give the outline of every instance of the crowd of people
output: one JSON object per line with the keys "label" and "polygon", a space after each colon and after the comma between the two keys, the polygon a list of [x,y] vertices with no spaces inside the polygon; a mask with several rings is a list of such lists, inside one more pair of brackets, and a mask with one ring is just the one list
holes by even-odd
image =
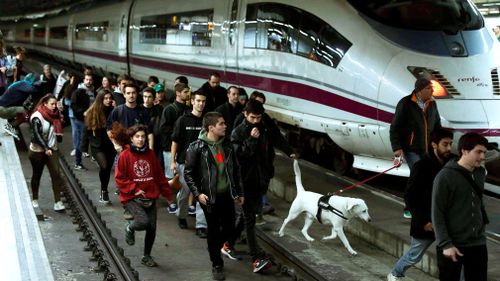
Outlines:
{"label": "crowd of people", "polygon": [[[196,216],[195,235],[207,240],[209,257],[212,264],[212,273],[215,280],[225,280],[223,256],[236,260],[240,260],[234,249],[235,242],[242,237],[247,241],[252,259],[252,272],[260,272],[271,266],[269,258],[259,246],[255,235],[255,225],[263,222],[263,212],[273,212],[266,195],[270,180],[274,175],[274,147],[281,149],[292,158],[297,157],[274,122],[264,111],[265,95],[255,90],[249,97],[243,88],[231,86],[226,89],[220,86],[220,76],[216,71],[210,74],[206,83],[193,92],[186,77],[180,76],[174,80],[173,95],[168,93],[157,77],[151,76],[143,87],[139,87],[133,78],[125,74],[118,77],[114,88],[111,77],[103,77],[100,85],[93,85],[96,77],[89,68],[84,68],[82,79],[77,73],[63,72],[57,78],[52,72],[51,65],[44,65],[42,75],[23,74],[10,82],[5,82],[5,91],[0,98],[1,117],[9,120],[13,134],[17,133],[15,127],[26,118],[18,115],[28,113],[32,133],[29,155],[33,170],[31,185],[34,207],[39,209],[38,196],[41,176],[46,165],[51,177],[54,200],[54,211],[62,212],[66,209],[60,197],[63,183],[57,158],[65,126],[71,126],[72,150],[69,155],[74,157],[74,169],[83,173],[87,170],[81,159],[88,157],[99,166],[100,193],[99,200],[102,204],[110,204],[109,182],[114,168],[115,191],[124,210],[124,217],[128,222],[125,232],[126,244],[135,245],[135,231],[145,231],[144,254],[140,263],[151,267],[157,265],[151,254],[156,234],[157,200],[161,194],[166,199],[168,212],[176,215],[179,229],[188,229],[187,215]],[[176,180],[181,184],[178,190],[171,187],[169,183]],[[29,109],[26,105],[27,99],[33,104]],[[10,100],[9,104],[2,104],[1,100]]]}

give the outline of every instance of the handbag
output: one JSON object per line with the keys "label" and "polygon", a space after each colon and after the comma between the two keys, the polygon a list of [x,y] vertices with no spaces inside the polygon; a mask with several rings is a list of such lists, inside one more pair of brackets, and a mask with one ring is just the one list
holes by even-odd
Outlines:
{"label": "handbag", "polygon": [[154,200],[146,198],[134,198],[133,200],[140,205],[145,208],[148,208],[152,206],[154,202]]}

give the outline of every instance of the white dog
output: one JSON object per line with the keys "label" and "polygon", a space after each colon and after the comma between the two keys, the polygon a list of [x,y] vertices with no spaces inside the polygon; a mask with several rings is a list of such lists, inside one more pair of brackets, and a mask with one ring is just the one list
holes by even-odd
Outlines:
{"label": "white dog", "polygon": [[[345,247],[353,256],[358,253],[352,249],[344,233],[343,227],[351,217],[358,217],[367,222],[372,221],[368,211],[368,207],[362,199],[336,196],[331,196],[327,202],[332,208],[329,210],[322,208],[320,218],[323,223],[332,225],[331,235],[322,238],[324,240],[333,239],[338,236]],[[284,221],[279,231],[279,237],[284,236],[284,232],[285,226],[303,212],[306,213],[304,226],[301,232],[308,241],[315,241],[308,233],[308,230],[317,215],[318,209],[318,202],[323,195],[313,192],[305,191],[302,183],[300,170],[297,159],[293,163],[295,175],[297,191],[297,195],[291,206],[288,216]]]}

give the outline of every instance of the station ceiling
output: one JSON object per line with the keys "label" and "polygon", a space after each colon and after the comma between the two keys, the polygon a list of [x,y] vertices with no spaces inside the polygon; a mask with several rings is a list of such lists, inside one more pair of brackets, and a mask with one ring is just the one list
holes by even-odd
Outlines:
{"label": "station ceiling", "polygon": [[[0,18],[2,19],[18,17],[24,15],[42,14],[40,16],[47,12],[51,13],[55,13],[75,5],[84,4],[91,4],[96,3],[103,4],[103,2],[110,2],[113,0],[0,0]],[[500,0],[473,0],[484,15],[492,17],[500,17]]]}

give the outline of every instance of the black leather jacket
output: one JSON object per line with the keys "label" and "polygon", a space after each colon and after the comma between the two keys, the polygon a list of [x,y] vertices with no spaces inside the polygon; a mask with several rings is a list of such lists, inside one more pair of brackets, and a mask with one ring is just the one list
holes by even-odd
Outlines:
{"label": "black leather jacket", "polygon": [[[202,193],[208,196],[210,204],[214,204],[216,197],[216,189],[217,165],[208,145],[208,143],[203,140],[199,139],[190,144],[187,150],[186,155],[184,174],[185,180],[191,191],[196,198]],[[235,199],[243,195],[242,189],[241,189],[237,178],[239,178],[235,156],[229,141],[225,140],[223,144],[225,159],[225,170],[227,174],[230,186],[228,187],[232,198]]]}

